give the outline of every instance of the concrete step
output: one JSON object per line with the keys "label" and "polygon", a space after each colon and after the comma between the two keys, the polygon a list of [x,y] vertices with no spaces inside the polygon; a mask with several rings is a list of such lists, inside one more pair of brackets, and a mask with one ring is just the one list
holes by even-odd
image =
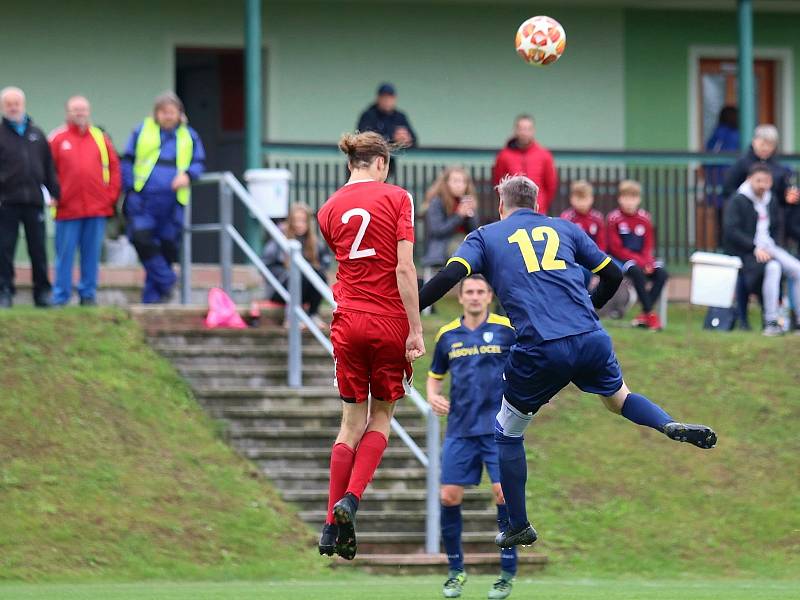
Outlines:
{"label": "concrete step", "polygon": [[[223,408],[217,416],[234,423],[247,424],[253,426],[294,427],[338,427],[341,421],[342,410],[340,401],[339,406],[307,407],[276,407],[268,409],[257,407],[239,407]],[[395,416],[404,427],[409,426],[423,427],[426,422],[425,418],[412,403],[402,403],[395,411]]]}
{"label": "concrete step", "polygon": [[[240,448],[234,444],[241,455],[257,464],[262,471],[267,474],[276,469],[296,469],[301,472],[307,469],[328,469],[330,462],[330,456],[333,439],[327,448],[286,448],[280,447]],[[393,443],[390,440],[390,444],[384,453],[379,470],[385,468],[410,468],[419,467],[420,463],[403,443]]]}
{"label": "concrete step", "polygon": [[[232,422],[226,431],[226,437],[239,448],[253,449],[274,447],[278,443],[283,449],[294,448],[300,448],[304,449],[319,448],[330,449],[339,432],[339,427],[283,427],[259,427],[243,426]],[[426,429],[421,427],[407,427],[406,431],[424,451],[425,445]],[[402,441],[396,444],[401,445]]]}
{"label": "concrete step", "polygon": [[[369,554],[361,552],[363,546],[359,545],[359,551],[355,560],[349,561],[338,558],[331,563],[336,568],[351,568],[355,567],[371,573],[396,575],[441,573],[444,579],[448,567],[448,562],[445,554],[429,554],[419,553],[397,554]],[[465,554],[464,559],[465,567],[470,574],[499,573],[499,552],[475,552]],[[532,571],[540,571],[547,562],[547,557],[530,549],[525,549],[518,554],[518,563],[521,567],[520,574],[528,575]],[[431,598],[437,590],[431,590]]]}
{"label": "concrete step", "polygon": [[[182,376],[188,380],[193,387],[211,387],[222,388],[229,387],[238,388],[243,385],[256,388],[262,388],[286,383],[287,373],[287,364],[282,361],[276,361],[272,363],[265,363],[261,365],[181,366],[177,368]],[[326,364],[303,364],[303,383],[310,385],[322,385],[326,383],[333,385],[334,375],[334,365],[332,360]]]}
{"label": "concrete step", "polygon": [[[422,510],[412,510],[399,513],[371,510],[359,509],[357,515],[357,530],[358,534],[373,532],[393,532],[424,533],[426,525],[426,512]],[[493,534],[497,534],[497,519],[496,508],[478,510],[462,510],[464,532],[483,532],[495,530]],[[326,514],[325,510],[300,511],[300,518],[311,525],[315,526],[325,520]],[[366,491],[365,498],[369,495],[371,491]]]}
{"label": "concrete step", "polygon": [[[400,491],[373,489],[368,488],[361,501],[360,510],[383,511],[390,511],[398,513],[424,509],[426,498],[426,493],[425,489]],[[282,490],[281,495],[285,501],[296,503],[303,510],[319,510],[327,505],[328,495],[328,489],[322,490]],[[464,510],[479,510],[494,507],[490,494],[483,490],[469,489],[465,491],[463,506]]]}
{"label": "concrete step", "polygon": [[[153,340],[149,345],[168,357],[187,358],[216,357],[250,357],[267,359],[272,358],[285,358],[288,354],[288,347],[285,343],[263,344],[258,345],[233,343],[228,340],[223,340],[227,343],[208,345],[201,343],[172,343],[161,340]],[[306,344],[302,346],[303,358],[331,358],[326,349],[317,344],[313,345]]]}
{"label": "concrete step", "polygon": [[[275,468],[264,470],[265,475],[282,490],[327,489],[329,480],[329,468],[323,468]],[[424,489],[426,484],[426,471],[423,467],[393,468],[387,467],[382,463],[370,485],[371,489],[396,490]]]}
{"label": "concrete step", "polygon": [[[148,331],[148,337],[151,342],[157,344],[176,346],[187,346],[203,344],[211,347],[215,346],[236,345],[254,347],[261,347],[275,344],[286,345],[288,337],[287,331],[281,327],[259,327],[244,329],[204,329],[162,326],[156,330]],[[314,336],[305,330],[301,335],[304,345],[314,345],[321,347]]]}

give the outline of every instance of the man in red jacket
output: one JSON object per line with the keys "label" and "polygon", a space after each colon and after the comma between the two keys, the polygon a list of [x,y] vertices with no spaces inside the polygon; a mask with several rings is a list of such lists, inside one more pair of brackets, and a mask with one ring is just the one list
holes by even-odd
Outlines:
{"label": "man in red jacket", "polygon": [[51,133],[49,139],[57,174],[62,186],[56,209],[56,278],[53,293],[53,305],[65,305],[70,302],[72,291],[72,269],[76,248],[80,247],[80,281],[78,288],[81,305],[95,305],[101,246],[104,238],[106,217],[113,216],[121,185],[118,157],[108,136],[90,123],[90,104],[83,96],[73,96],[66,102],[66,124]]}
{"label": "man in red jacket", "polygon": [[535,138],[535,123],[532,116],[523,114],[516,118],[514,128],[514,134],[505,147],[497,154],[493,170],[493,185],[497,185],[504,176],[522,174],[533,180],[539,187],[538,205],[540,214],[547,214],[550,205],[556,194],[558,185],[557,175],[552,154],[546,149],[536,143]]}
{"label": "man in red jacket", "polygon": [[[654,241],[654,230],[650,214],[639,207],[641,200],[641,186],[637,181],[625,180],[619,183],[618,208],[609,213],[607,223],[607,243],[609,253],[633,284],[642,307],[642,313],[634,319],[633,326],[644,327],[656,331],[660,330],[662,326],[659,316],[651,310],[660,297],[668,276],[662,262],[655,259],[653,255]],[[651,284],[648,290],[648,280]]]}

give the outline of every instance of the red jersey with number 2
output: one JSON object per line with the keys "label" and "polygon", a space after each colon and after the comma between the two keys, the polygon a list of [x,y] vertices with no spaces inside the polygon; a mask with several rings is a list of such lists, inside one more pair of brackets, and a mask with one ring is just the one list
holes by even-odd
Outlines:
{"label": "red jersey with number 2", "polygon": [[338,310],[365,312],[389,317],[408,318],[401,300],[396,280],[397,244],[401,239],[414,243],[414,209],[411,193],[395,185],[370,180],[348,183],[332,195],[319,211],[317,217],[322,235],[335,254],[339,265],[336,284],[332,287]]}

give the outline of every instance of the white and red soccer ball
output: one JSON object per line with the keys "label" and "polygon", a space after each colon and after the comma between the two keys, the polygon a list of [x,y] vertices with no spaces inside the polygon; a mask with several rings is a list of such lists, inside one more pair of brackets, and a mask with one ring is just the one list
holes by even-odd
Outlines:
{"label": "white and red soccer ball", "polygon": [[516,34],[515,45],[518,54],[528,64],[538,66],[545,66],[558,60],[563,53],[566,45],[566,34],[560,23],[551,17],[545,16],[533,16],[520,25]]}

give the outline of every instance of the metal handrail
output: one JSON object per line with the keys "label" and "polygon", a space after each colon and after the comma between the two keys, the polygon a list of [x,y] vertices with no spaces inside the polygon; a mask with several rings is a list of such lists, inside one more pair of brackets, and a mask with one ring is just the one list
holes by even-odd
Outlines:
{"label": "metal handrail", "polygon": [[[216,183],[219,187],[220,209],[220,223],[192,225],[191,220],[191,203],[185,208],[181,264],[181,302],[187,305],[191,294],[191,241],[193,233],[216,232],[220,234],[220,259],[222,287],[229,295],[232,289],[233,243],[237,246],[286,303],[288,322],[288,385],[299,388],[302,384],[302,344],[300,321],[332,357],[333,347],[330,341],[302,308],[302,277],[306,278],[335,310],[336,306],[332,291],[303,256],[301,244],[296,240],[289,240],[272,220],[262,215],[250,194],[231,172],[204,174],[197,183],[202,184]],[[420,412],[426,417],[426,435],[427,455],[393,416],[390,426],[426,470],[426,553],[439,553],[439,483],[440,461],[439,457],[440,429],[439,420],[430,406],[415,388],[405,383],[406,393]],[[270,236],[289,257],[289,276],[288,289],[278,280],[233,225],[233,195],[244,205]]]}

